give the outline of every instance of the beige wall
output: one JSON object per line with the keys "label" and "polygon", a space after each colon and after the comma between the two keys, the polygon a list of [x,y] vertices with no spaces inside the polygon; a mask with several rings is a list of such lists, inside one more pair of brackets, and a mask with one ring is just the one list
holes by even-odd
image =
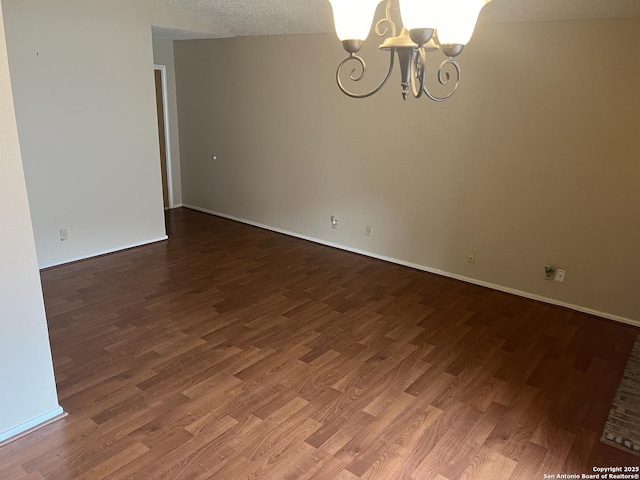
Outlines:
{"label": "beige wall", "polygon": [[[4,8],[8,50],[26,179],[39,262],[41,266],[48,266],[165,238],[153,72],[152,25],[215,34],[214,28],[168,5],[163,0],[5,0]],[[68,241],[60,242],[59,229],[68,229]]]}
{"label": "beige wall", "polygon": [[[631,59],[640,58],[640,19],[480,25],[473,40],[460,58],[463,70],[462,86],[450,103],[438,104],[428,101],[401,101],[397,72],[383,92],[365,101],[344,97],[334,84],[334,70],[344,53],[333,35],[257,37],[175,43],[184,203],[284,231],[403,262],[623,320],[640,323],[640,198],[638,186],[640,175],[640,65]],[[370,64],[370,75],[381,77],[387,59],[376,52],[376,38],[364,53]],[[567,270],[564,284],[544,280],[543,267],[549,262]],[[477,263],[466,263],[466,252],[477,251]],[[339,217],[339,230],[330,229],[330,215]],[[365,236],[365,225],[373,225],[373,237]]]}
{"label": "beige wall", "polygon": [[24,178],[9,76],[1,3],[0,3],[0,216],[3,232],[0,239],[0,442],[63,412],[58,406],[41,288]]}

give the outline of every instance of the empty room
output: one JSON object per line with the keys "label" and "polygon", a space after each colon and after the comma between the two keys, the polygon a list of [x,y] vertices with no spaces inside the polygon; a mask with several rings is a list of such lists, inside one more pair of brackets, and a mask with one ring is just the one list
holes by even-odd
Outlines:
{"label": "empty room", "polygon": [[640,120],[640,3],[636,0],[317,0],[276,2],[269,0],[0,0],[0,189],[3,226],[0,247],[0,480],[129,479],[453,480],[484,479],[640,478]]}

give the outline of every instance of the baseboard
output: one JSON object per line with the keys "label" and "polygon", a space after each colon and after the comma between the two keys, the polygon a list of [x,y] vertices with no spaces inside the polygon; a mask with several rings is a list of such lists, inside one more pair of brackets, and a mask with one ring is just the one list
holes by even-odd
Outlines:
{"label": "baseboard", "polygon": [[312,237],[225,214],[187,204],[182,207],[228,219],[260,228],[306,240],[316,243],[374,258],[396,264],[439,275],[522,297],[561,307],[630,325],[640,328],[640,321],[605,312],[599,311],[582,306],[569,303],[500,285],[487,282],[446,271],[385,256]]}
{"label": "baseboard", "polygon": [[85,255],[71,258],[60,261],[44,263],[39,266],[40,270],[66,264],[88,259],[133,248],[167,240],[169,236],[165,235],[154,239],[151,239],[136,243],[122,246],[116,248],[100,251]]}
{"label": "baseboard", "polygon": [[0,432],[0,447],[8,443],[12,442],[25,435],[67,416],[67,415],[60,406],[19,425],[3,432]]}

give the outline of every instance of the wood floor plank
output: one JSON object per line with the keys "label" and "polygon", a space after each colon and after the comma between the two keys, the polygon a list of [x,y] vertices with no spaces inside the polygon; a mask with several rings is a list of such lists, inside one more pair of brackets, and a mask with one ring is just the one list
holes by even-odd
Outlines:
{"label": "wood floor plank", "polygon": [[59,398],[69,416],[0,448],[0,480],[39,479],[159,479],[388,480],[535,479],[549,473],[586,474],[594,466],[634,465],[638,458],[599,442],[598,438],[639,329],[275,233],[185,209],[166,212],[170,240],[45,270],[41,273]]}
{"label": "wood floor plank", "polygon": [[469,465],[459,478],[463,480],[503,479],[507,479],[511,476],[517,465],[515,461],[501,455],[490,449],[480,449],[480,451],[474,456]]}

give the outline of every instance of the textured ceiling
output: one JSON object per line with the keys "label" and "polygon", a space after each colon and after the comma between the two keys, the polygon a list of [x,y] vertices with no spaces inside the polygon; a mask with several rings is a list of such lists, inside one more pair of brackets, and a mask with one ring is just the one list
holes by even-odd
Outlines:
{"label": "textured ceiling", "polygon": [[[237,36],[332,32],[331,8],[327,0],[163,0],[168,3],[186,10],[206,22],[224,28],[218,36]],[[604,18],[640,17],[640,0],[494,0],[482,11],[481,22],[512,22]],[[199,35],[192,35],[182,32],[159,28],[154,30],[154,35],[169,38],[195,38]]]}
{"label": "textured ceiling", "polygon": [[159,39],[180,40],[188,40],[210,38],[218,38],[228,36],[228,34],[223,34],[217,35],[171,28],[155,26],[152,26],[152,32],[153,38]]}

